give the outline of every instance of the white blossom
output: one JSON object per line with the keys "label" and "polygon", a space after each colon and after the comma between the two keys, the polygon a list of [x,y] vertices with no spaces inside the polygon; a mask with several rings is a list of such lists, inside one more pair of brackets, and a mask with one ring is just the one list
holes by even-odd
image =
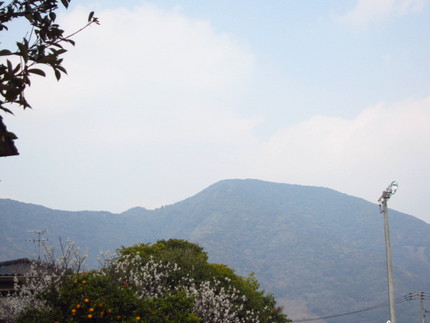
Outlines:
{"label": "white blossom", "polygon": [[14,291],[2,298],[0,304],[0,317],[7,317],[13,319],[27,308],[49,308],[49,305],[36,296],[49,288],[54,288],[58,290],[60,281],[66,274],[75,273],[80,271],[87,256],[86,254],[82,254],[79,248],[75,246],[74,242],[68,240],[64,244],[60,238],[60,246],[61,252],[60,256],[55,257],[55,249],[51,244],[44,243],[43,247],[44,257],[44,261],[32,261],[29,270],[20,277],[14,276]]}
{"label": "white blossom", "polygon": [[[138,299],[160,298],[175,294],[179,291],[183,291],[194,300],[193,311],[202,318],[202,322],[215,323],[238,323],[259,322],[259,313],[252,310],[245,310],[247,299],[240,291],[233,287],[229,278],[225,278],[221,281],[214,279],[198,282],[191,278],[190,274],[180,275],[181,269],[176,263],[172,263],[160,261],[155,261],[152,257],[145,261],[138,255],[111,256],[105,254],[103,260],[104,268],[95,272],[96,275],[112,277],[119,284],[123,284],[130,287]],[[15,283],[16,292],[6,297],[7,301],[0,305],[0,314],[14,317],[27,307],[45,308],[49,305],[34,296],[48,288],[60,288],[58,283],[64,275],[70,273],[70,269],[79,270],[83,262],[78,249],[69,241],[62,249],[62,256],[54,260],[50,257],[50,263],[56,265],[49,267],[53,270],[48,270],[36,262],[32,264],[31,269],[24,277],[25,284]],[[47,254],[52,256],[52,250],[46,249]]]}

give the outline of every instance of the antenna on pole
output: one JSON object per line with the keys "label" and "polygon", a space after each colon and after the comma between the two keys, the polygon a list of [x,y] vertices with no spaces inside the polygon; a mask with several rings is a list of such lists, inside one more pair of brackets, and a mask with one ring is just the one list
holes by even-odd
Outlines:
{"label": "antenna on pole", "polygon": [[41,229],[39,230],[29,230],[26,232],[30,232],[35,234],[36,236],[37,234],[37,238],[27,239],[25,240],[28,241],[33,242],[33,243],[35,246],[37,242],[38,248],[38,259],[36,260],[40,261],[41,259],[41,243],[45,241],[47,241],[47,239],[42,238],[42,235],[49,231],[46,229]]}

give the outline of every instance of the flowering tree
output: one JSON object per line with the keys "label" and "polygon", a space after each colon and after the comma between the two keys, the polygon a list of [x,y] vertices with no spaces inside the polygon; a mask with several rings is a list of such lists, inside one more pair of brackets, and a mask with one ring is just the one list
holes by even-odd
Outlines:
{"label": "flowering tree", "polygon": [[246,309],[245,305],[248,300],[240,291],[230,284],[231,280],[227,277],[221,280],[213,279],[199,281],[190,274],[182,275],[182,269],[175,263],[164,262],[160,260],[155,260],[152,255],[147,262],[142,262],[140,255],[123,257],[115,260],[109,269],[116,277],[116,281],[124,282],[123,284],[134,291],[134,295],[140,300],[151,299],[162,299],[167,295],[178,295],[180,292],[193,302],[192,310],[204,322],[259,322],[258,315],[254,310]]}
{"label": "flowering tree", "polygon": [[113,321],[128,322],[142,321],[149,322],[290,322],[280,308],[275,306],[274,297],[258,290],[258,283],[252,275],[247,280],[236,275],[233,270],[223,265],[208,264],[206,253],[197,245],[181,240],[162,240],[153,245],[145,244],[120,249],[117,255],[105,260],[105,266],[99,270],[82,273],[63,271],[54,275],[30,274],[39,277],[43,276],[41,284],[22,289],[18,296],[27,299],[21,303],[21,311],[15,315],[15,322],[109,322]]}
{"label": "flowering tree", "polygon": [[43,256],[42,260],[35,260],[31,262],[30,269],[21,278],[14,276],[14,292],[10,294],[0,302],[0,317],[16,318],[25,308],[44,308],[47,302],[41,297],[43,293],[47,293],[50,289],[55,288],[70,275],[79,273],[87,257],[86,252],[82,253],[79,247],[76,246],[74,242],[69,240],[63,241],[60,237],[59,242],[59,248],[60,252],[56,252],[56,248],[47,240],[42,241],[41,248]]}
{"label": "flowering tree", "polygon": [[[181,288],[194,297],[194,311],[206,322],[288,322],[287,316],[282,313],[282,307],[277,307],[273,295],[260,291],[258,283],[253,275],[243,278],[235,274],[233,270],[224,265],[208,263],[207,253],[198,245],[183,240],[171,239],[167,241],[162,240],[153,245],[147,244],[141,244],[119,250],[120,257],[116,259],[119,263],[134,264],[119,271],[126,274],[131,271],[134,275],[139,264],[146,265],[157,260],[160,264],[173,266],[163,283],[157,285],[172,286],[177,289]],[[132,282],[137,280],[128,280]]]}

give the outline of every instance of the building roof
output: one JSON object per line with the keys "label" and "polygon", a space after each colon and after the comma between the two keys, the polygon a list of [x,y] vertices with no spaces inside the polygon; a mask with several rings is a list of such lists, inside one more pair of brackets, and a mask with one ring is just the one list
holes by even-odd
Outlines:
{"label": "building roof", "polygon": [[0,157],[19,155],[17,148],[16,148],[13,140],[16,139],[15,135],[7,131],[7,129],[4,123],[3,124],[3,119],[0,115]]}
{"label": "building roof", "polygon": [[59,268],[52,264],[47,263],[40,260],[32,260],[28,258],[22,258],[18,259],[0,262],[0,279],[7,277],[14,276],[23,276],[27,273],[33,268],[36,267],[38,271],[41,270],[47,273],[53,273],[58,272]]}
{"label": "building roof", "polygon": [[19,258],[21,259],[12,260],[8,261],[0,262],[0,276],[21,276],[28,272],[30,270],[32,262],[30,259],[26,258]]}

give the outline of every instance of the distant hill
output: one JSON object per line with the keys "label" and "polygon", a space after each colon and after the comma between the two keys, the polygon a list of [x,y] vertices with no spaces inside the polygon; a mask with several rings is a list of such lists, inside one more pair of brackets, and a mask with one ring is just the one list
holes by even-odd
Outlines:
{"label": "distant hill", "polygon": [[[199,243],[207,251],[211,262],[228,264],[243,276],[253,271],[266,291],[273,292],[291,318],[298,320],[317,316],[324,317],[369,308],[381,303],[381,307],[347,316],[327,319],[326,322],[386,322],[388,318],[387,290],[383,218],[375,204],[325,188],[273,183],[256,180],[224,180],[183,201],[154,210],[137,207],[120,214],[105,212],[71,212],[54,210],[39,206],[0,198],[0,261],[34,255],[35,250],[28,240],[35,237],[28,230],[45,228],[49,230],[49,238],[54,239],[58,236],[76,241],[83,248],[88,248],[92,260],[99,250],[114,250],[122,245],[127,246],[140,242],[154,242],[159,239],[180,238]],[[396,296],[400,297],[412,291],[430,291],[430,225],[412,216],[390,210],[390,223]],[[419,322],[419,308],[417,303],[398,300],[397,310],[399,322]],[[428,299],[425,304],[430,309]],[[89,264],[96,266],[94,260]]]}

